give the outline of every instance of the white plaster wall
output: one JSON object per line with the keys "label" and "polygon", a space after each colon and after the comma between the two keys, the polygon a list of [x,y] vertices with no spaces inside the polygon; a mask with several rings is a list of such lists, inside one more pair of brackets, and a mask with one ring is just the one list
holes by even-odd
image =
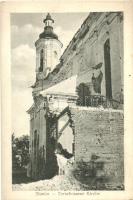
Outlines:
{"label": "white plaster wall", "polygon": [[[59,59],[61,55],[61,50],[62,46],[61,42],[55,39],[39,39],[36,43],[36,72],[40,71],[39,70],[40,64],[40,53],[43,48],[44,52],[44,63],[43,72],[46,73],[47,73],[47,68],[50,68],[51,70],[51,72],[58,63],[59,63]],[[56,51],[56,55],[55,57],[55,53]]]}
{"label": "white plaster wall", "polygon": [[120,26],[118,17],[116,17],[116,19],[111,23],[110,28],[110,45],[111,61],[111,68],[112,84],[112,92],[114,99],[120,91],[122,87],[123,83],[123,71],[122,67],[123,64],[121,60],[121,55],[120,53],[122,52],[121,49],[122,48],[120,44],[121,43],[123,43],[122,39],[120,39],[121,35],[120,37],[119,30]]}
{"label": "white plaster wall", "polygon": [[46,146],[46,123],[45,112],[42,108],[40,111],[40,128],[39,126],[40,131],[39,146],[40,147],[44,145],[45,148]]}

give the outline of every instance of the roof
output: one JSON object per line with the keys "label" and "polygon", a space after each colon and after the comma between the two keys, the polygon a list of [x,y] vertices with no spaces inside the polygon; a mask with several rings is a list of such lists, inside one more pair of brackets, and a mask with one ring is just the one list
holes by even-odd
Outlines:
{"label": "roof", "polygon": [[31,107],[26,111],[29,115],[30,113],[34,108],[35,107],[34,102]]}
{"label": "roof", "polygon": [[[67,51],[69,51],[70,48],[71,50],[71,48],[77,41],[81,39],[81,37],[84,37],[89,30],[91,24],[94,19],[95,21],[95,18],[100,16],[102,13],[103,12],[90,12],[87,17],[84,21],[81,26],[77,31],[70,42],[69,43],[68,45],[61,56],[60,59],[63,59]],[[82,35],[81,33],[82,31]]]}
{"label": "roof", "polygon": [[53,31],[53,27],[49,26],[47,26],[43,29],[45,30],[39,35],[39,38],[45,38],[43,39],[48,38],[57,39],[58,41],[58,37]]}
{"label": "roof", "polygon": [[41,93],[44,97],[45,96],[49,94],[53,94],[66,95],[70,95],[74,96],[78,95],[76,93],[76,85],[77,75],[73,76],[53,86],[45,90],[40,92],[40,95]]}

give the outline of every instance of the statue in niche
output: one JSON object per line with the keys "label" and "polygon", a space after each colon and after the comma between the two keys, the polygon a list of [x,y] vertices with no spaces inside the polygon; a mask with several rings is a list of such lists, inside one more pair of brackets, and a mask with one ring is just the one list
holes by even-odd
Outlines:
{"label": "statue in niche", "polygon": [[94,75],[94,74],[93,72],[92,78],[92,82],[94,91],[97,93],[101,94],[101,84],[103,76],[103,74],[101,70],[100,70],[99,74],[96,78]]}

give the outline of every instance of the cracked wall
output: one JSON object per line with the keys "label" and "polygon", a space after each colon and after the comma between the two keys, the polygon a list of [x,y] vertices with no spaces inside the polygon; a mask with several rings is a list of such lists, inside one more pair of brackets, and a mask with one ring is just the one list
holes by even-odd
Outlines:
{"label": "cracked wall", "polygon": [[124,174],[124,133],[123,116],[123,112],[118,110],[117,111],[113,110],[103,110],[91,108],[76,107],[78,108],[71,108],[71,113],[75,128],[75,162],[81,162],[81,161],[89,163],[93,155],[98,156],[100,161],[104,163],[104,172],[109,181],[109,184],[112,184],[115,188],[115,186],[119,186],[123,184]]}

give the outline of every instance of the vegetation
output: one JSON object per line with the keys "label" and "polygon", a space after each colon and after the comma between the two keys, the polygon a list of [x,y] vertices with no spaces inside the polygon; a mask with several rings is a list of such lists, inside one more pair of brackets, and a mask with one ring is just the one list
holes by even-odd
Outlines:
{"label": "vegetation", "polygon": [[12,135],[12,166],[13,170],[22,168],[26,168],[29,161],[29,137],[28,135],[24,135],[20,137],[15,137],[14,132]]}

